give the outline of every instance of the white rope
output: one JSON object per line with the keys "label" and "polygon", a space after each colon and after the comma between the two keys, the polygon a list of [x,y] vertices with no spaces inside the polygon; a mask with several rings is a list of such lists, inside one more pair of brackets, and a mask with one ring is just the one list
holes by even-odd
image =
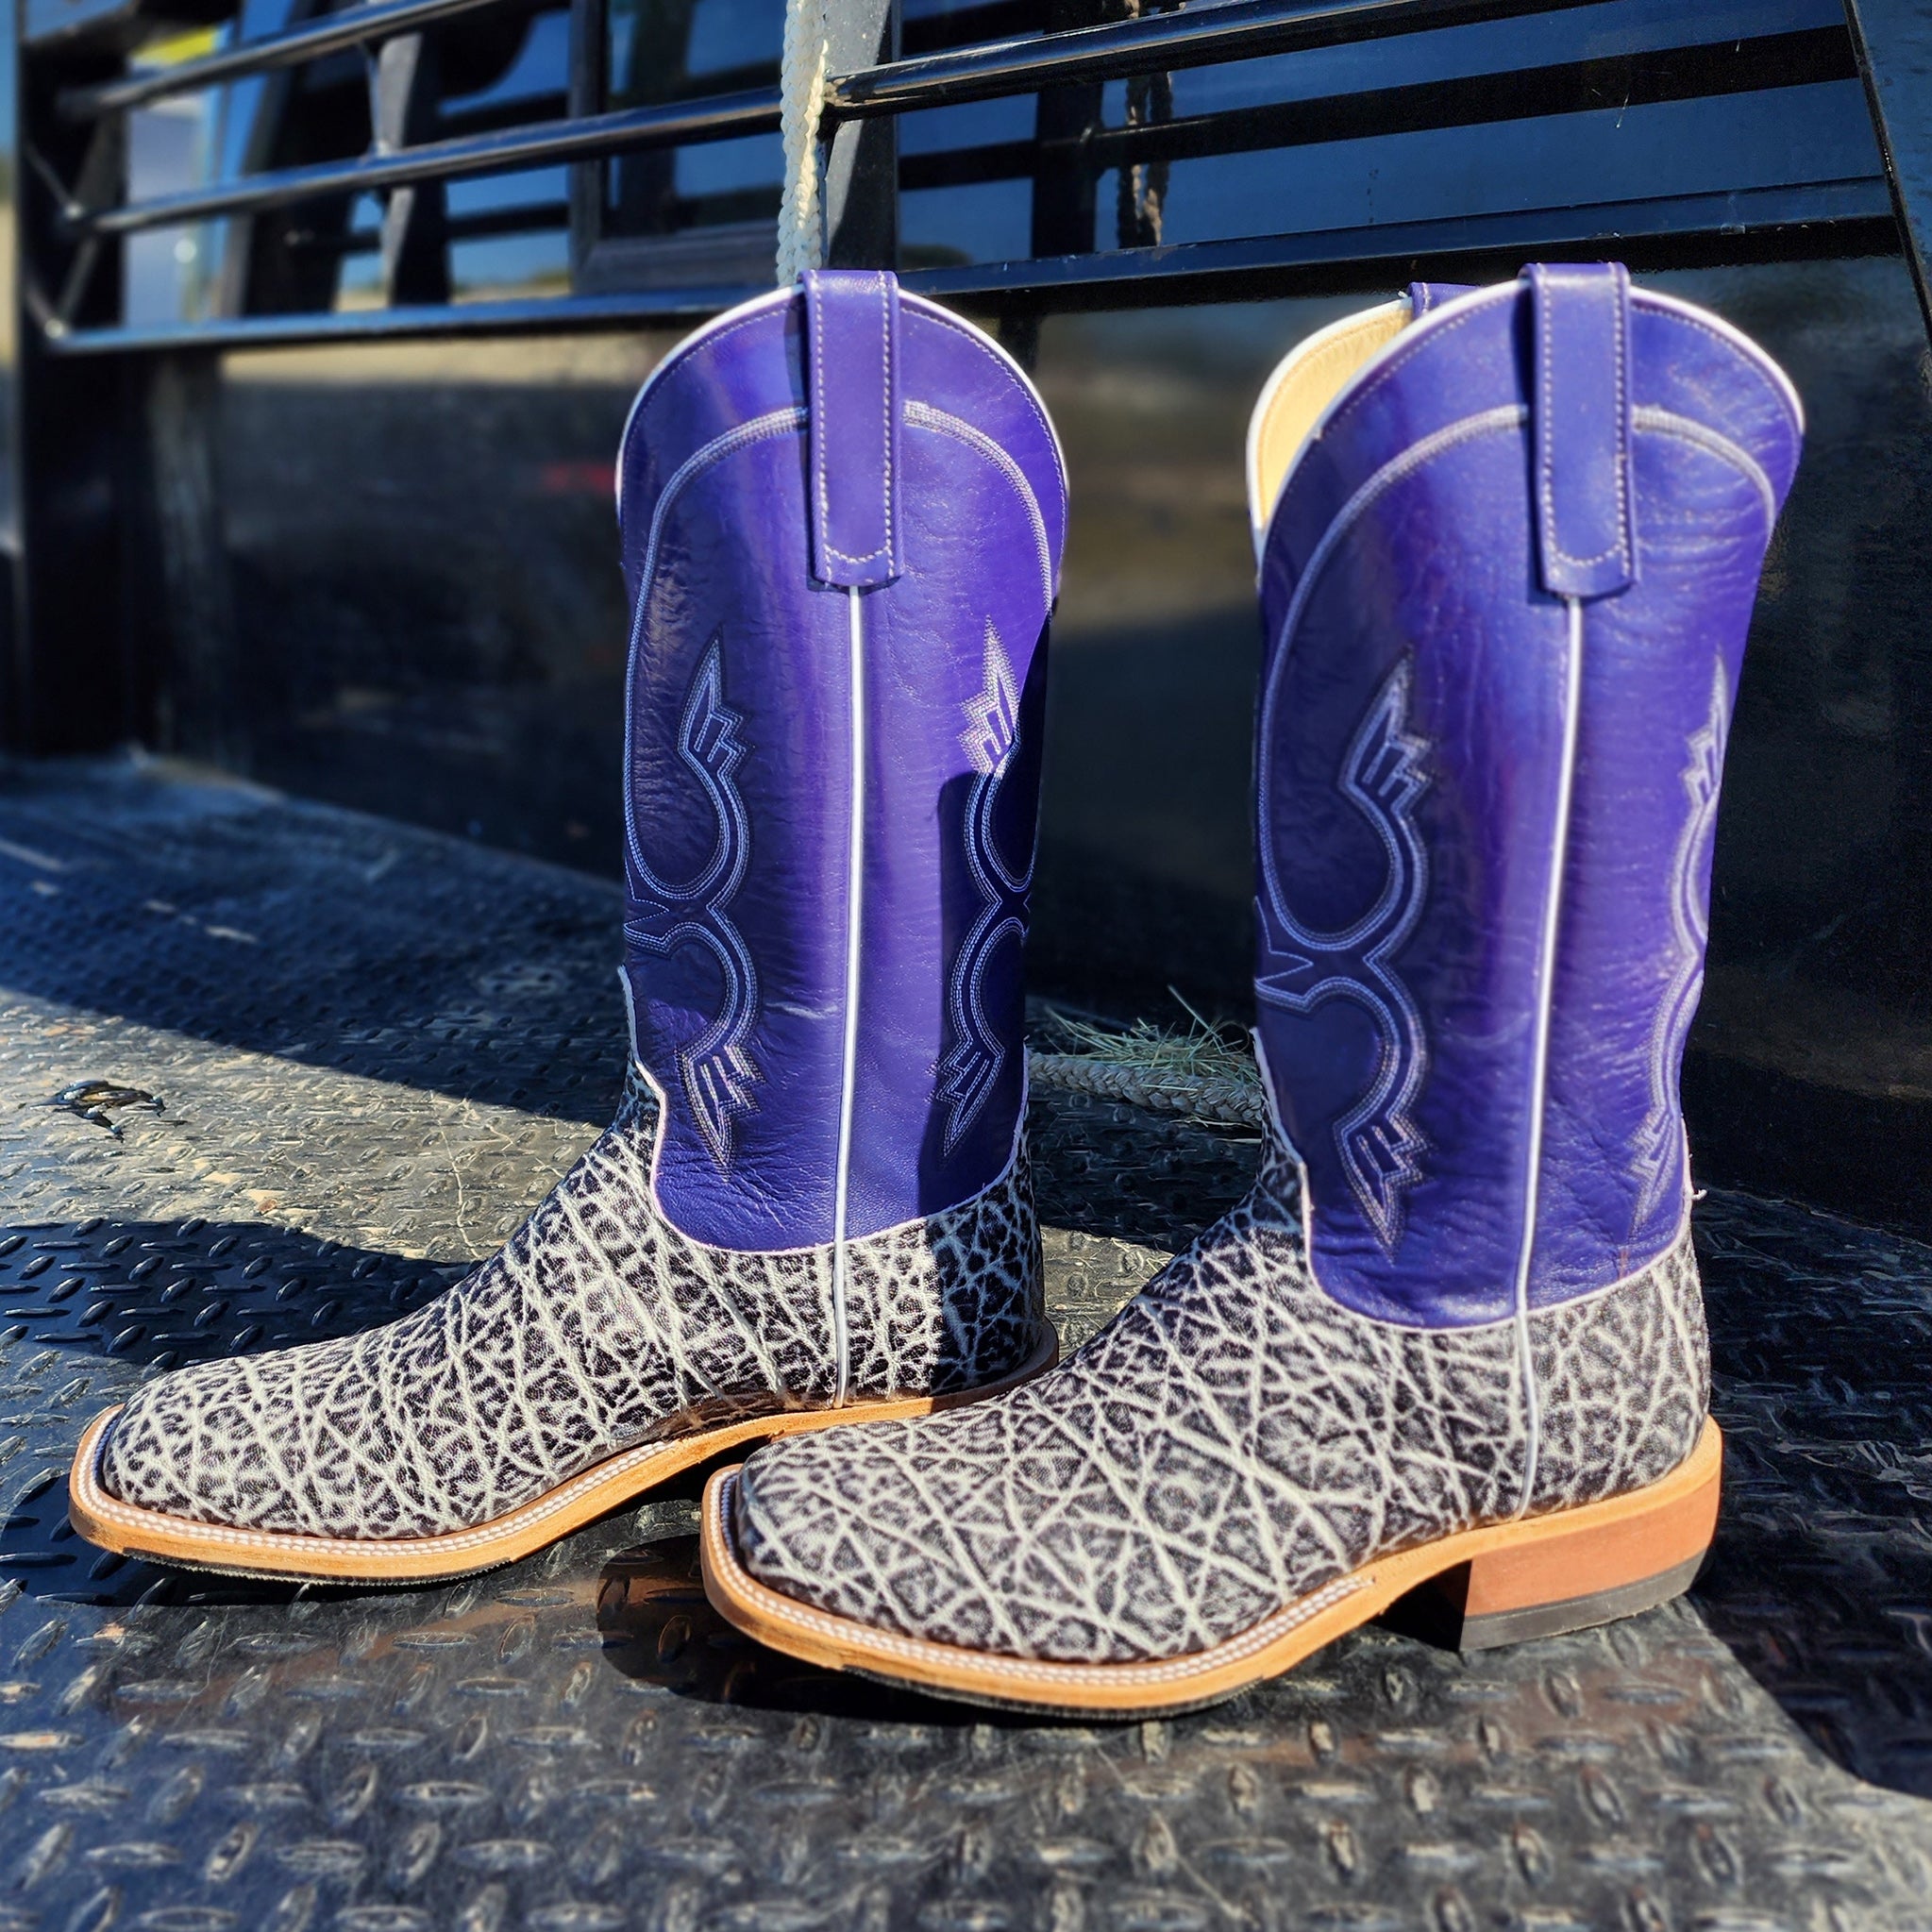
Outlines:
{"label": "white rope", "polygon": [[823,258],[818,140],[829,59],[829,39],[823,0],[787,0],[781,63],[781,131],[784,156],[784,186],[777,236],[776,266],[778,286],[788,287],[807,270],[820,267]]}

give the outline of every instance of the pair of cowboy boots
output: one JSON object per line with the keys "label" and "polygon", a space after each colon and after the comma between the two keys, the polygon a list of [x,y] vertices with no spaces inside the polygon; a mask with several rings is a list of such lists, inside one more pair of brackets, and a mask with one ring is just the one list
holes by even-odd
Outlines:
{"label": "pair of cowboy boots", "polygon": [[1800,449],[1800,405],[1776,366],[1730,328],[1608,267],[1542,267],[1487,291],[1428,287],[1321,331],[1284,361],[1257,405],[1248,450],[1266,637],[1257,727],[1257,1041],[1272,1117],[1255,1186],[1084,1348],[1053,1369],[1025,1157],[1021,964],[1037,797],[1045,646],[1066,523],[1065,468],[1039,397],[995,344],[883,275],[814,274],[701,329],[645,386],[624,435],[619,508],[632,613],[626,743],[628,1085],[619,1117],[499,1255],[416,1315],[367,1336],[168,1374],[89,1429],[71,1481],[76,1522],[110,1548],[222,1570],[400,1582],[506,1562],[721,1450],[765,1444],[706,1489],[702,1557],[712,1600],[738,1626],[791,1655],[977,1701],[1056,1711],[1151,1714],[1206,1704],[1272,1673],[1426,1586],[1466,1648],[1583,1626],[1660,1603],[1687,1587],[1712,1535],[1720,1480],[1676,1081],[1701,980],[1722,755],[1757,577]]}

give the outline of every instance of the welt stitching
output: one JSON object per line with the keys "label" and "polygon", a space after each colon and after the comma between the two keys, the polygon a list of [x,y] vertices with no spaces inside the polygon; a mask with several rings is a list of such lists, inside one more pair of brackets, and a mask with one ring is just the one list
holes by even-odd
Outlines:
{"label": "welt stitching", "polygon": [[[1249,1630],[1205,1651],[1171,1660],[1139,1663],[1070,1664],[1050,1660],[967,1653],[966,1660],[971,1669],[987,1674],[1072,1685],[1100,1680],[1123,1683],[1159,1683],[1186,1678],[1224,1663],[1245,1661],[1282,1636],[1373,1583],[1367,1563],[1357,1571],[1334,1579],[1275,1611]],[[783,1621],[862,1644],[875,1651],[914,1659],[936,1655],[946,1659],[951,1646],[886,1632],[806,1606],[749,1576],[739,1562],[729,1516],[736,1501],[736,1472],[718,1485],[714,1520],[716,1535],[737,1575],[762,1596],[775,1600],[769,1610]]]}
{"label": "welt stitching", "polygon": [[[488,1546],[528,1525],[543,1522],[575,1505],[581,1493],[650,1461],[668,1448],[714,1432],[708,1427],[685,1434],[655,1436],[611,1454],[568,1477],[548,1491],[470,1529],[431,1532],[428,1536],[364,1539],[304,1531],[248,1529],[193,1521],[124,1501],[102,1487],[98,1472],[106,1453],[109,1433],[103,1429],[89,1466],[76,1474],[87,1501],[100,1515],[136,1532],[158,1520],[165,1527],[186,1525],[204,1540],[229,1548],[263,1553],[333,1551],[361,1554],[392,1548],[458,1554]],[[930,1252],[948,1238],[958,1242],[962,1226],[991,1208],[1003,1216],[1019,1211],[1012,1198],[1024,1155],[1018,1146],[996,1181],[958,1204],[851,1241],[859,1266],[853,1279],[871,1281],[878,1294],[899,1283],[890,1267],[893,1251],[916,1231],[923,1233],[922,1246]],[[777,1253],[807,1255],[822,1265],[828,1243]],[[733,1254],[695,1242],[689,1245],[706,1254]]]}

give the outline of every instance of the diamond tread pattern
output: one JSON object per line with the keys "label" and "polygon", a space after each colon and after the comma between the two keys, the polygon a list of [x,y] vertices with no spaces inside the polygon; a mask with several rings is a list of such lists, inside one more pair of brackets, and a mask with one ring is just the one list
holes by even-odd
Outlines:
{"label": "diamond tread pattern", "polygon": [[[0,767],[0,1932],[311,1932],[896,1927],[949,1932],[1525,1926],[1825,1932],[1932,1923],[1932,1250],[1787,1204],[1715,1192],[1698,1211],[1729,1467],[1716,1553],[1689,1599],[1611,1628],[1462,1658],[1378,1628],[1358,1633],[1287,1677],[1198,1717],[1113,1728],[999,1721],[760,1653],[710,1614],[695,1574],[694,1480],[512,1569],[431,1590],[302,1590],[164,1571],[93,1551],[65,1524],[64,1469],[86,1420],[164,1366],[356,1330],[420,1303],[498,1243],[610,1116],[621,1068],[617,895],[599,882],[400,827],[160,768],[97,764]],[[1038,1093],[1032,1121],[1053,1313],[1076,1342],[1247,1184],[1252,1144],[1088,1096]],[[47,1101],[89,1078],[149,1091],[165,1108],[113,1110],[123,1137]]]}

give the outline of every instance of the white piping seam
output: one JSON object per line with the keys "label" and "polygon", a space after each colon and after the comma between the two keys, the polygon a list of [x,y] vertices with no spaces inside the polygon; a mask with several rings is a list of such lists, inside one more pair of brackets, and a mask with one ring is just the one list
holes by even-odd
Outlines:
{"label": "white piping seam", "polygon": [[841,1090],[833,1210],[832,1309],[835,1376],[833,1406],[847,1406],[849,1382],[848,1311],[848,1207],[857,1057],[865,847],[865,762],[863,602],[859,587],[848,588],[849,636],[850,780],[847,874],[847,919]]}
{"label": "white piping seam", "polygon": [[[1025,1104],[1017,1114],[1005,1165],[994,1180],[954,1203],[853,1238],[859,1243],[889,1241],[916,1229],[930,1229],[935,1221],[968,1210],[1010,1184],[1020,1155],[1025,1125]],[[675,1229],[679,1226],[657,1194],[657,1175],[668,1136],[669,1110],[665,1088],[644,1061],[633,1059],[631,1065],[653,1097],[656,1121],[649,1158],[649,1199],[653,1213]],[[733,1249],[707,1243],[686,1235],[682,1237],[702,1253],[730,1259],[750,1252],[767,1259],[826,1256],[830,1262],[832,1252],[829,1243],[808,1243],[787,1248]],[[629,983],[621,966],[618,969],[629,1005]]]}
{"label": "white piping seam", "polygon": [[1526,1444],[1522,1495],[1517,1517],[1528,1513],[1537,1480],[1540,1445],[1540,1403],[1531,1345],[1529,1291],[1539,1203],[1539,1181],[1547,1087],[1549,1046],[1556,973],[1556,960],[1579,724],[1583,665],[1583,602],[1573,596],[1566,597],[1565,681],[1563,737],[1550,876],[1540,936],[1525,1168],[1524,1205],[1515,1290],[1518,1366],[1523,1387]]}
{"label": "white piping seam", "polygon": [[[1341,538],[1386,490],[1445,448],[1473,436],[1525,424],[1530,412],[1522,405],[1504,405],[1445,426],[1372,473],[1343,505],[1307,560],[1274,643],[1274,653],[1260,694],[1257,811],[1264,811],[1270,794],[1272,732],[1278,669],[1292,643],[1305,605]],[[1544,985],[1532,1129],[1534,1139],[1527,1230],[1520,1255],[1511,1320],[1519,1322],[1519,1348],[1530,1406],[1532,1472],[1537,1449],[1536,1388],[1529,1371],[1527,1286],[1530,1239],[1534,1232],[1537,1170],[1539,1165],[1550,987]],[[1632,412],[1636,428],[1686,440],[1732,463],[1757,488],[1770,520],[1775,521],[1775,498],[1767,476],[1746,451],[1722,435],[1667,411],[1641,406]],[[1558,849],[1567,842],[1576,718],[1568,717]],[[1302,1209],[1309,1268],[1319,1286],[1312,1200],[1303,1170]],[[1577,647],[1568,699],[1572,707],[1580,704],[1581,662]],[[1271,876],[1272,855],[1265,836],[1259,842],[1259,864],[1265,879]],[[1681,1238],[1681,1231],[1651,1262],[1605,1289],[1619,1288],[1653,1265]],[[1285,1144],[1288,1144],[1268,1085],[1269,1112]],[[1545,954],[1554,969],[1554,944]],[[1578,1296],[1564,1302],[1569,1307],[1587,1298]],[[1554,894],[1547,916],[1554,918]]]}

